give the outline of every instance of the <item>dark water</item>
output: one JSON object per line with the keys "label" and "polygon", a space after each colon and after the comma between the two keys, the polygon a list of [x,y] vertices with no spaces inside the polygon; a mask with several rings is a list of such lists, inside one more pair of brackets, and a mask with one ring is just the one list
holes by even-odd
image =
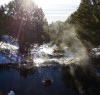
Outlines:
{"label": "dark water", "polygon": [[[46,67],[42,67],[40,68],[36,68],[36,69],[35,73],[34,71],[24,72],[17,70],[13,69],[1,70],[0,73],[0,93],[6,93],[5,95],[12,90],[15,92],[15,95],[77,95],[71,88],[66,86],[62,79],[61,70],[61,68],[56,68]],[[45,87],[45,86],[42,82],[43,77],[44,79],[44,74],[46,74],[48,72],[53,80],[53,82],[50,87]]]}
{"label": "dark water", "polygon": [[[90,66],[84,66],[84,67],[80,65],[70,64],[71,65],[63,66],[58,66],[41,67],[37,67],[31,70],[19,70],[15,69],[7,68],[0,69],[0,95],[7,95],[11,90],[15,92],[15,95],[100,95],[100,77],[96,75],[95,70]],[[54,81],[53,82],[50,86],[46,87],[42,81],[44,80],[42,79],[47,79],[48,77],[48,75],[50,79]]]}

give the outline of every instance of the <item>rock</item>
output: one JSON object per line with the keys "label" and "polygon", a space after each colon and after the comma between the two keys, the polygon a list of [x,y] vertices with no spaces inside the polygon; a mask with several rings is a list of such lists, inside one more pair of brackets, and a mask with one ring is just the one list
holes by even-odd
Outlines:
{"label": "rock", "polygon": [[11,91],[7,94],[10,95],[15,95],[14,91]]}

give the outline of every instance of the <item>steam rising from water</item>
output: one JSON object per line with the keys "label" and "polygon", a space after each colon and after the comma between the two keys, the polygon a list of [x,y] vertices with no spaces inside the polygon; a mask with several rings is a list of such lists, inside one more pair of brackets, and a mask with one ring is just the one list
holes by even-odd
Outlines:
{"label": "steam rising from water", "polygon": [[[54,62],[58,62],[60,64],[64,64],[77,63],[81,60],[87,61],[88,59],[88,55],[86,49],[82,43],[78,38],[77,34],[75,32],[76,28],[74,27],[76,26],[70,23],[71,18],[69,18],[64,28],[64,30],[63,28],[61,32],[60,30],[59,36],[56,37],[59,39],[56,39],[55,43],[59,45],[58,46],[49,44],[45,44],[40,46],[36,45],[34,45],[34,49],[32,50],[33,60],[36,64],[39,64],[36,66],[40,66],[41,64],[43,65],[42,63],[48,62],[49,65],[49,62],[53,61]],[[62,53],[54,53],[55,48],[56,49],[65,51],[61,54]],[[61,56],[62,55],[64,56]]]}
{"label": "steam rising from water", "polygon": [[87,61],[88,57],[87,50],[86,49],[80,40],[79,38],[78,40],[78,35],[76,33],[76,28],[77,28],[74,23],[73,25],[71,22],[71,18],[70,16],[65,24],[64,30],[63,28],[59,35],[58,40],[59,38],[61,39],[56,41],[61,42],[59,44],[60,48],[65,49],[63,48],[67,46],[68,47],[67,52],[69,50],[73,55],[75,57],[80,57],[85,60],[86,59]]}
{"label": "steam rising from water", "polygon": [[57,55],[53,52],[56,47],[57,49],[57,46],[56,45],[52,46],[51,44],[45,44],[40,46],[36,45],[33,47],[36,47],[32,50],[32,54],[30,54],[34,56],[33,57],[34,64],[35,62],[37,67],[47,65],[54,65],[54,63],[64,64],[68,64],[72,63],[77,62],[81,59],[80,58],[79,56],[75,57],[74,56],[71,52],[67,51],[66,50],[63,54],[63,56],[59,57],[61,55]]}

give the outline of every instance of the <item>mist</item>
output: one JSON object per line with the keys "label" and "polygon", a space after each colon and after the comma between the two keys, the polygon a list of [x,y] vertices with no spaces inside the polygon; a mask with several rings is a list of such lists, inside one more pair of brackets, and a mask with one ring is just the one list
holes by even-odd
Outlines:
{"label": "mist", "polygon": [[83,43],[82,42],[78,37],[78,36],[75,31],[76,31],[76,29],[75,24],[70,23],[71,18],[70,16],[65,24],[66,26],[61,30],[63,31],[60,31],[57,38],[55,42],[56,42],[56,45],[57,43],[60,49],[65,49],[66,54],[68,52],[73,53],[71,54],[75,57],[80,57],[81,59],[88,60],[89,59],[87,50]]}

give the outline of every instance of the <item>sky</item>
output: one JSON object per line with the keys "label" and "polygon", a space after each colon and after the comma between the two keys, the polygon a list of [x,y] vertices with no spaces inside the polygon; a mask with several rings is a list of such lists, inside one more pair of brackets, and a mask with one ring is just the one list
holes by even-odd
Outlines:
{"label": "sky", "polygon": [[[34,2],[39,6],[37,7],[41,7],[42,8],[46,18],[49,23],[54,22],[59,20],[64,21],[70,16],[70,14],[77,10],[77,9],[79,5],[81,0],[34,0]],[[6,4],[10,1],[12,0],[0,0],[0,6],[2,4]]]}

